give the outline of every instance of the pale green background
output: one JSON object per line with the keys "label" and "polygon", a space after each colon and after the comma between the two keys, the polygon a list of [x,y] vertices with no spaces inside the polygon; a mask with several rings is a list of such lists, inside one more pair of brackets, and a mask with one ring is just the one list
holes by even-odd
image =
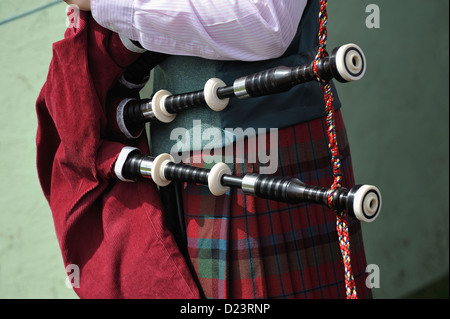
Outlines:
{"label": "pale green background", "polygon": [[[372,0],[340,0],[329,2],[329,49],[344,43],[353,42],[361,46],[368,60],[368,69],[363,81],[349,84],[337,84],[341,99],[351,145],[355,172],[357,182],[377,185],[383,193],[383,212],[377,221],[363,227],[368,261],[380,266],[380,288],[373,291],[376,298],[400,298],[448,274],[449,266],[449,169],[448,29],[449,0]],[[62,38],[65,27],[65,6],[62,2],[49,8],[0,26],[0,243],[0,298],[76,298],[75,292],[65,287],[65,272],[55,235],[50,211],[39,186],[35,164],[35,137],[37,124],[35,112],[35,100],[45,80],[51,56],[51,44]],[[0,21],[50,2],[50,0],[0,0]],[[365,24],[367,5],[372,3],[380,6],[381,24],[379,29],[368,29]]]}

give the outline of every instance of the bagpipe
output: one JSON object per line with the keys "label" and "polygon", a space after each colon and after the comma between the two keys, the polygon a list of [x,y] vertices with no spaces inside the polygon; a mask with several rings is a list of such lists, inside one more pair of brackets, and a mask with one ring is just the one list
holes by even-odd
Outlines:
{"label": "bagpipe", "polygon": [[[221,111],[227,107],[230,98],[246,99],[285,92],[297,85],[311,81],[316,81],[318,77],[327,81],[334,79],[340,82],[349,82],[361,79],[364,75],[366,68],[366,59],[360,47],[354,44],[347,44],[334,49],[330,55],[318,61],[317,66],[318,72],[314,70],[314,61],[306,65],[292,67],[280,66],[236,79],[232,85],[227,86],[222,80],[214,78],[207,81],[203,90],[181,94],[172,95],[166,90],[157,91],[151,99],[128,98],[116,100],[114,109],[116,124],[125,136],[132,137],[143,129],[146,122],[171,122],[178,113],[199,107],[208,107],[215,111]],[[202,184],[207,186],[213,195],[218,196],[225,194],[230,187],[239,188],[247,195],[293,204],[302,202],[329,205],[328,199],[332,190],[328,188],[308,185],[296,178],[291,178],[254,174],[247,174],[243,176],[233,176],[229,167],[223,163],[218,163],[210,169],[198,168],[183,164],[177,164],[169,154],[162,154],[155,157],[143,155],[138,149],[128,148],[121,156],[120,164],[116,168],[116,175],[123,180],[135,180],[143,178],[150,178],[159,186],[163,187],[174,181]],[[380,213],[382,200],[380,192],[374,185],[357,185],[349,189],[339,187],[333,195],[331,204],[334,210],[339,211],[346,210],[350,216],[364,222],[373,222]],[[147,52],[125,71],[119,83],[130,89],[142,87],[155,63],[145,63],[145,61],[159,61],[163,59],[160,54],[152,58],[152,52]]]}

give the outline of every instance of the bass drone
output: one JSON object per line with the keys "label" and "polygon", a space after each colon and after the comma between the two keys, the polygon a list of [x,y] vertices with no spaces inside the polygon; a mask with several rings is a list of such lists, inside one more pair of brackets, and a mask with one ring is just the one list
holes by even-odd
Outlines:
{"label": "bass drone", "polygon": [[[296,178],[281,177],[250,173],[243,176],[233,176],[230,169],[225,163],[217,163],[210,169],[194,167],[184,164],[177,164],[171,155],[165,153],[155,157],[143,155],[139,149],[132,147],[125,147],[119,157],[115,173],[122,180],[135,180],[151,178],[156,185],[163,187],[169,185],[172,181],[176,181],[206,185],[214,196],[219,196],[224,194],[232,187],[240,189],[247,195],[293,204],[304,202],[328,205],[328,197],[332,189],[308,185]],[[379,214],[382,201],[380,192],[375,186],[367,185],[357,185],[349,189],[339,187],[333,196],[333,208],[337,211],[347,210],[350,216],[364,222],[373,222]]]}

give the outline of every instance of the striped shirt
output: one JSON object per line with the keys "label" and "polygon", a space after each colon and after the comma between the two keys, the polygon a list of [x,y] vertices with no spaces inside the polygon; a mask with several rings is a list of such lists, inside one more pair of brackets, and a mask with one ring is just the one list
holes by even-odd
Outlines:
{"label": "striped shirt", "polygon": [[204,0],[91,0],[91,8],[94,19],[102,26],[118,33],[133,40],[139,41],[145,49],[174,55],[196,56],[208,59],[254,61],[275,58],[281,56],[287,48],[295,35],[307,0],[222,0],[218,1]]}

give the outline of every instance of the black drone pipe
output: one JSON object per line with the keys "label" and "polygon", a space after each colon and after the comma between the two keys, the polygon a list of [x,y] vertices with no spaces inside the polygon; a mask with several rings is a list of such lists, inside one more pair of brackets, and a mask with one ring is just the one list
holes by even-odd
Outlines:
{"label": "black drone pipe", "polygon": [[[146,156],[136,149],[130,152],[123,166],[121,174],[128,180],[137,180],[143,178],[151,178],[158,186],[166,186],[172,181],[177,181],[207,185],[212,194],[217,196],[225,194],[230,187],[239,188],[247,195],[293,204],[304,202],[328,205],[328,198],[332,189],[308,185],[296,178],[290,178],[256,174],[251,173],[241,176],[233,176],[229,167],[223,163],[216,164],[211,169],[199,168],[183,164],[177,164],[173,162],[173,158],[168,154],[162,154],[156,157]],[[333,196],[333,208],[338,211],[346,210],[350,216],[364,222],[371,222],[375,220],[380,212],[382,200],[380,192],[375,186],[367,185],[358,185],[348,189],[340,187]]]}
{"label": "black drone pipe", "polygon": [[190,108],[203,107],[209,107],[216,111],[220,111],[227,107],[230,98],[235,97],[243,99],[279,93],[287,91],[298,84],[315,81],[319,78],[326,81],[334,79],[340,82],[347,82],[359,80],[363,77],[366,69],[366,60],[363,52],[356,44],[347,44],[334,49],[330,55],[317,62],[318,75],[314,71],[314,63],[295,67],[281,66],[236,79],[232,85],[228,86],[219,79],[210,79],[205,85],[203,90],[188,93],[172,95],[166,90],[157,91],[152,99],[131,99],[127,100],[121,111],[124,123],[130,128],[141,126],[145,123],[158,121],[167,123],[173,121],[177,113]]}

